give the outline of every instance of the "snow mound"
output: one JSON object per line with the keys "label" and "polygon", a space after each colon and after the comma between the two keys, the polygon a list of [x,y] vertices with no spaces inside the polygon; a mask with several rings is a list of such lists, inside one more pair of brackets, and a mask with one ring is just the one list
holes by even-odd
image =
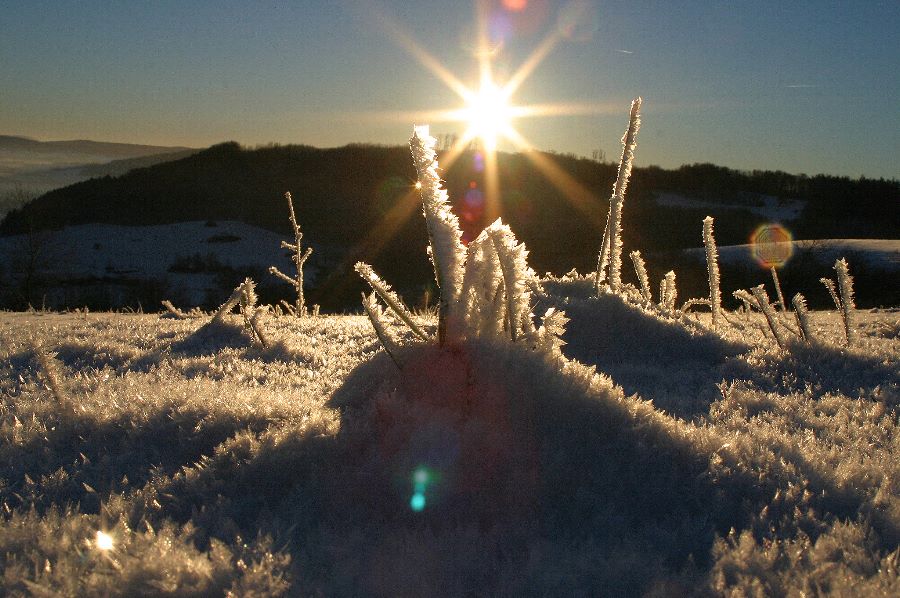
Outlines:
{"label": "snow mound", "polygon": [[750,350],[751,346],[696,328],[689,328],[674,320],[662,318],[637,306],[614,294],[594,295],[590,278],[571,274],[561,278],[545,277],[537,303],[541,310],[546,306],[564,310],[570,320],[563,338],[562,353],[568,357],[593,366],[609,376],[629,394],[636,394],[670,413],[685,417],[706,411],[710,403],[718,398],[717,384],[725,377],[725,366],[733,358]]}

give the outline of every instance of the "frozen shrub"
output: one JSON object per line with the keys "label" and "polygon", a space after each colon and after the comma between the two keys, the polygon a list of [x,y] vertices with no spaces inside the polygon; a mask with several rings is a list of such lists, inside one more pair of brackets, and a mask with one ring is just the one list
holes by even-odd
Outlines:
{"label": "frozen shrub", "polygon": [[[504,337],[513,342],[524,340],[534,347],[558,347],[557,342],[547,337],[560,334],[565,320],[561,313],[548,312],[545,324],[539,330],[533,325],[531,309],[531,289],[537,278],[527,263],[527,249],[515,237],[511,230],[498,219],[488,227],[466,249],[462,244],[458,218],[451,212],[448,196],[437,174],[438,167],[434,151],[435,139],[429,135],[427,127],[416,127],[409,145],[418,173],[429,240],[428,252],[434,267],[435,276],[440,292],[437,341],[439,346],[452,345],[482,336]],[[356,270],[393,312],[423,341],[429,338],[415,322],[410,312],[389,286],[377,276],[369,265],[361,262],[356,264]],[[365,298],[364,306],[374,324],[381,314],[373,311],[371,298]]]}
{"label": "frozen shrub", "polygon": [[297,296],[295,307],[292,311],[294,316],[301,317],[306,315],[306,310],[303,285],[303,266],[312,253],[312,248],[302,249],[302,241],[303,235],[297,221],[291,195],[288,191],[285,195],[288,205],[290,222],[293,230],[295,242],[292,244],[285,241],[281,241],[281,248],[288,249],[293,252],[292,260],[296,268],[296,274],[294,278],[282,273],[275,265],[269,268],[269,273],[294,286]]}

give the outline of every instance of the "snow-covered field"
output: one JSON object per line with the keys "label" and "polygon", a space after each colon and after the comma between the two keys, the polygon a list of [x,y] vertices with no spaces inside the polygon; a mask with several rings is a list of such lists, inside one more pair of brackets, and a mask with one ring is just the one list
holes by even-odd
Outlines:
{"label": "snow-covered field", "polygon": [[[0,278],[22,279],[32,254],[36,254],[35,269],[40,276],[64,283],[71,281],[99,280],[108,288],[113,281],[166,281],[167,295],[186,305],[200,305],[211,296],[223,293],[214,283],[215,269],[223,267],[264,271],[271,265],[288,272],[293,268],[289,253],[280,248],[281,241],[289,238],[270,231],[235,221],[208,223],[194,221],[151,226],[130,226],[91,224],[68,227],[61,230],[37,233],[34,237],[23,235],[0,237]],[[63,299],[53,296],[65,292],[60,288],[50,290],[49,304],[61,303]],[[306,280],[311,283],[315,277],[315,268],[307,268]],[[323,248],[316,246],[320,255]]]}
{"label": "snow-covered field", "polygon": [[537,304],[564,308],[569,319],[562,356],[484,339],[442,349],[413,340],[408,329],[395,326],[403,372],[383,353],[367,318],[355,316],[263,319],[268,348],[255,344],[234,315],[222,325],[204,326],[210,318],[178,320],[155,315],[0,313],[0,594],[9,595],[405,595],[878,595],[900,595],[900,312],[854,312],[855,342],[846,348],[841,320],[834,311],[810,314],[815,342],[778,350],[760,314],[737,315],[718,334],[648,313],[611,294],[593,298],[588,279],[545,280]]}

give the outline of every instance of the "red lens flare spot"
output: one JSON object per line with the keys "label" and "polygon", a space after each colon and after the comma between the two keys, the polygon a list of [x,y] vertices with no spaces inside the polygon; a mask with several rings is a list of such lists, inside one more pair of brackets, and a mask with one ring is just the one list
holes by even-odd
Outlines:
{"label": "red lens flare spot", "polygon": [[764,268],[781,267],[790,259],[794,250],[792,233],[779,224],[764,224],[757,228],[751,236],[750,241],[751,253],[754,259]]}
{"label": "red lens flare spot", "polygon": [[510,11],[515,12],[519,12],[525,9],[528,3],[527,0],[503,0],[502,4],[504,8]]}

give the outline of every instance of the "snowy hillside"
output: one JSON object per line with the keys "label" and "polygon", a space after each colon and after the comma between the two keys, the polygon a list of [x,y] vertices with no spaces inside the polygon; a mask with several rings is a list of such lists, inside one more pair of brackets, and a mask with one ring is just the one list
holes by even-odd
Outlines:
{"label": "snowy hillside", "polygon": [[[280,242],[288,238],[266,230],[242,223],[225,221],[216,223],[184,222],[167,225],[133,227],[97,224],[67,227],[59,231],[43,232],[34,236],[24,235],[0,237],[0,265],[0,279],[22,279],[31,254],[36,253],[37,262],[34,267],[38,274],[60,282],[63,288],[68,281],[96,281],[106,287],[130,281],[164,281],[167,296],[186,306],[200,305],[208,300],[211,293],[224,293],[214,283],[215,271],[224,267],[240,270],[267,270],[270,265],[287,272],[293,267],[288,253],[280,248]],[[59,299],[51,289],[47,301],[55,305]],[[314,280],[315,268],[309,268],[306,276],[310,283]],[[61,288],[54,292],[61,294],[66,292]]]}

